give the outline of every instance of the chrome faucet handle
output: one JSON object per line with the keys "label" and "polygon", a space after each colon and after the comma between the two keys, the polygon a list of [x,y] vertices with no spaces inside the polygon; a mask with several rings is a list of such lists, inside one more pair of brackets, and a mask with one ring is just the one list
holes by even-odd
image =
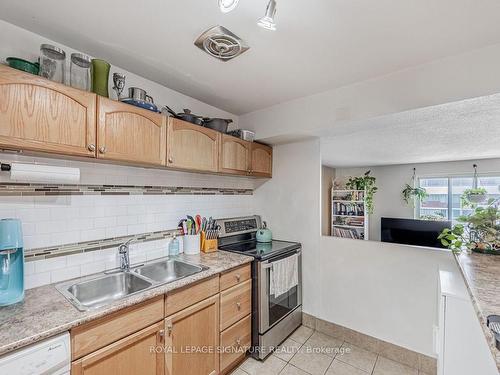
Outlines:
{"label": "chrome faucet handle", "polygon": [[135,239],[134,237],[128,240],[124,243],[119,246],[118,251],[120,255],[120,269],[123,271],[129,271],[130,267],[129,250],[129,243]]}

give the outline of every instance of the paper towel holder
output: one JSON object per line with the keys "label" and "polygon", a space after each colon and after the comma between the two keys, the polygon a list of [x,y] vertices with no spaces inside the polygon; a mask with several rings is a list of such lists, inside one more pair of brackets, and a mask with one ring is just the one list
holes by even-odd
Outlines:
{"label": "paper towel holder", "polygon": [[3,171],[10,171],[11,169],[11,164],[1,163],[0,164],[0,170]]}

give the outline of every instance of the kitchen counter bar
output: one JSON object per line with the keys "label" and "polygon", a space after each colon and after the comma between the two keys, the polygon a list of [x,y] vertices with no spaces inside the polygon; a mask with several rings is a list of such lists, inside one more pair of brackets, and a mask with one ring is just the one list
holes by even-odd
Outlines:
{"label": "kitchen counter bar", "polygon": [[7,307],[0,307],[0,355],[19,348],[69,330],[74,327],[163,294],[167,294],[172,291],[225,271],[252,261],[252,257],[221,251],[207,254],[203,253],[196,255],[179,255],[177,259],[191,263],[209,267],[209,269],[179,280],[152,288],[97,309],[83,312],[76,309],[62,294],[58,292],[53,284],[27,290],[24,301]]}
{"label": "kitchen counter bar", "polygon": [[500,315],[500,256],[472,253],[471,255],[463,254],[455,256],[464,279],[482,328],[493,356],[496,361],[497,368],[500,370],[500,350],[496,349],[494,335],[487,326],[487,317],[490,315]]}

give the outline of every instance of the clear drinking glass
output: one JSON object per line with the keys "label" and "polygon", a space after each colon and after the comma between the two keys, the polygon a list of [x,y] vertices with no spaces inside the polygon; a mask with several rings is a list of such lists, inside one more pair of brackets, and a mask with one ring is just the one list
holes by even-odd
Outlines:
{"label": "clear drinking glass", "polygon": [[91,62],[91,58],[85,54],[77,53],[71,54],[70,77],[70,84],[72,87],[87,91],[91,91],[91,68],[90,70]]}
{"label": "clear drinking glass", "polygon": [[52,45],[46,44],[42,44],[40,47],[40,66],[39,75],[55,82],[64,83],[65,77],[65,63],[66,55],[65,51],[59,48]]}

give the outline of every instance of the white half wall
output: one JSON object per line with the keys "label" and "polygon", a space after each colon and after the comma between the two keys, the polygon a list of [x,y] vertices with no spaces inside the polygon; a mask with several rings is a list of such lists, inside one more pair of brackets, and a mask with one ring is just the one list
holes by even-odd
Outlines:
{"label": "white half wall", "polygon": [[322,236],[321,240],[319,264],[321,268],[318,284],[322,286],[319,292],[315,291],[321,303],[316,316],[318,317],[429,356],[436,356],[433,349],[433,325],[437,323],[437,302],[438,268],[440,267],[459,272],[449,251],[375,242],[344,239]]}
{"label": "white half wall", "polygon": [[273,178],[265,183],[254,191],[254,202],[256,211],[267,221],[273,233],[273,238],[301,242],[302,246],[303,292],[303,310],[313,316],[319,307],[316,291],[319,287],[317,275],[319,255],[320,219],[320,180],[321,170],[319,140],[310,141],[276,146],[273,150]]}

